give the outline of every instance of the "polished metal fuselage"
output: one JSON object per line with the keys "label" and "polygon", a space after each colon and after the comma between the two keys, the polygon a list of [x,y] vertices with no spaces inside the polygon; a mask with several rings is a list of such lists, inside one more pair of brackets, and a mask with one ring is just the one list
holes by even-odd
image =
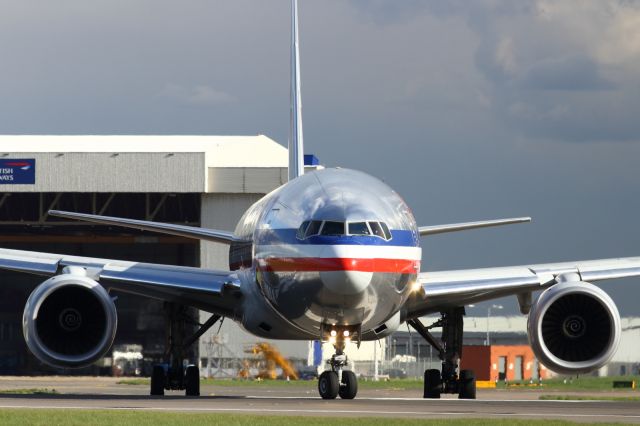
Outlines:
{"label": "polished metal fuselage", "polygon": [[[379,338],[393,331],[399,323],[399,312],[408,298],[419,271],[421,254],[417,225],[409,208],[399,195],[384,183],[364,173],[346,169],[326,169],[304,174],[268,194],[248,209],[236,226],[235,236],[248,242],[233,244],[230,250],[230,267],[238,272],[244,297],[240,321],[249,332],[270,338],[305,339],[321,338],[323,328],[334,326],[357,327],[363,340]],[[384,222],[390,230],[391,239],[371,235],[336,235],[317,235],[303,239],[296,233],[304,221],[333,221],[345,223],[364,221]]]}

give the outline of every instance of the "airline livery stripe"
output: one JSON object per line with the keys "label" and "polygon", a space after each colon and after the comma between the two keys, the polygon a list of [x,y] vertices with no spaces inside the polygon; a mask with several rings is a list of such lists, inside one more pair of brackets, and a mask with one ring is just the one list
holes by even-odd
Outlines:
{"label": "airline livery stripe", "polygon": [[353,258],[268,258],[266,259],[258,259],[258,264],[260,269],[268,272],[312,272],[335,271],[353,271],[366,272],[389,273],[414,274],[418,272],[420,268],[420,261],[403,259],[373,259],[367,258],[363,259]]}
{"label": "airline livery stripe", "polygon": [[332,246],[320,245],[300,245],[275,244],[271,245],[260,245],[256,246],[256,256],[264,258],[274,257],[283,258],[340,258],[338,257],[363,259],[367,258],[372,259],[398,259],[415,260],[419,261],[421,258],[421,248],[417,247],[388,246],[350,245],[336,245]]}

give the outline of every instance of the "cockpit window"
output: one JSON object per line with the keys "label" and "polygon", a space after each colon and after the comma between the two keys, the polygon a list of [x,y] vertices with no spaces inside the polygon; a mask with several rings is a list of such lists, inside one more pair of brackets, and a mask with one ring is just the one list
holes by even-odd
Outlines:
{"label": "cockpit window", "polygon": [[372,221],[366,222],[350,222],[345,226],[345,222],[333,221],[315,221],[304,221],[297,230],[296,237],[299,239],[304,239],[315,235],[334,236],[340,236],[345,235],[348,229],[348,235],[357,236],[369,236],[373,235],[386,240],[391,240],[392,236],[388,226],[383,222]]}
{"label": "cockpit window", "polygon": [[366,222],[353,222],[348,224],[349,235],[369,235],[371,234]]}
{"label": "cockpit window", "polygon": [[371,221],[370,223],[369,221],[369,225],[372,231],[373,235],[383,238],[385,238],[383,229],[382,228],[378,222]]}
{"label": "cockpit window", "polygon": [[391,240],[392,236],[391,237],[391,233],[388,227],[385,222],[380,222],[381,227],[382,226],[386,240]]}
{"label": "cockpit window", "polygon": [[344,235],[345,227],[344,222],[325,221],[320,235]]}
{"label": "cockpit window", "polygon": [[304,239],[306,230],[310,223],[310,221],[304,221],[300,226],[297,231],[296,236],[299,239]]}
{"label": "cockpit window", "polygon": [[311,221],[306,231],[305,236],[305,237],[309,237],[318,234],[320,230],[322,223],[322,221]]}

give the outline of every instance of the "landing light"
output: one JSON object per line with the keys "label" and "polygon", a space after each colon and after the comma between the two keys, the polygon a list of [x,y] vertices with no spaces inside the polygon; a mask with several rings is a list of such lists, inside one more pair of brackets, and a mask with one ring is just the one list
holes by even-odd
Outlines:
{"label": "landing light", "polygon": [[330,332],[330,336],[332,337],[336,337],[337,335],[337,334],[336,330],[331,330]]}
{"label": "landing light", "polygon": [[346,337],[349,337],[350,333],[349,334],[349,330],[344,330],[343,334],[345,338]]}
{"label": "landing light", "polygon": [[421,285],[420,281],[415,281],[411,284],[411,288],[410,286],[412,292],[416,292],[420,290],[422,287],[422,283]]}

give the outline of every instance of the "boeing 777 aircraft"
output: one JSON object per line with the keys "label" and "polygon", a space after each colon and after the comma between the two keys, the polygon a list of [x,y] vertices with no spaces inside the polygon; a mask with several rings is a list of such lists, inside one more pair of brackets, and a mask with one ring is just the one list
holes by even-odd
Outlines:
{"label": "boeing 777 aircraft", "polygon": [[[250,333],[270,339],[320,340],[334,344],[335,352],[318,382],[320,397],[353,399],[357,392],[356,375],[347,369],[346,345],[384,338],[407,322],[439,353],[443,369],[425,371],[424,398],[438,398],[443,393],[457,393],[460,398],[476,398],[475,373],[458,369],[462,354],[464,305],[510,295],[516,296],[522,313],[529,315],[528,332],[535,355],[548,368],[563,373],[584,373],[605,365],[616,351],[621,335],[620,317],[612,298],[590,282],[640,275],[640,257],[466,270],[421,272],[421,236],[528,221],[521,218],[418,227],[409,207],[393,189],[371,175],[347,169],[331,168],[303,174],[303,138],[301,114],[297,0],[292,0],[291,111],[289,181],[251,206],[239,220],[234,232],[52,210],[51,215],[229,244],[229,270],[215,270],[0,249],[0,268],[47,276],[29,297],[23,313],[23,331],[28,347],[41,361],[56,367],[83,367],[96,361],[109,350],[116,332],[116,308],[112,293],[126,292],[170,302],[173,306],[188,305],[212,314],[193,336],[181,335],[185,320],[178,315],[170,316],[172,337],[167,363],[153,368],[151,395],[163,395],[165,389],[185,389],[187,395],[199,395],[198,367],[183,367],[184,349],[223,317],[236,321]],[[419,318],[436,312],[441,318],[434,324],[424,325]],[[429,330],[442,326],[442,339],[436,339]],[[534,303],[531,292],[544,290]]]}

